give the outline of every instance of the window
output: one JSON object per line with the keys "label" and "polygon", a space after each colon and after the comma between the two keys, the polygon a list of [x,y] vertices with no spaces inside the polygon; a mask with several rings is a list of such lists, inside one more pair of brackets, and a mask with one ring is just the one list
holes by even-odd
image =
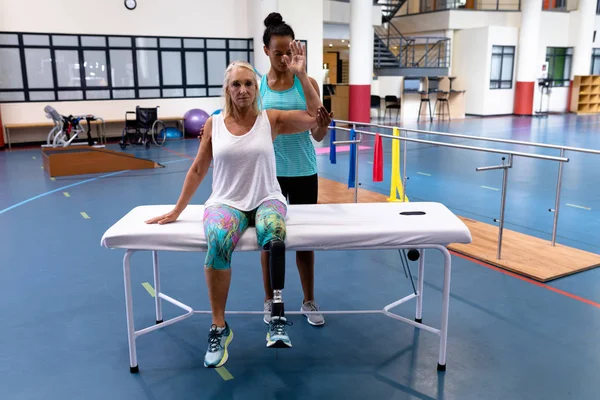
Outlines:
{"label": "window", "polygon": [[253,39],[153,37],[142,36],[49,34],[0,32],[0,103],[7,102],[161,98],[221,96],[224,71],[229,62],[237,59],[253,63]]}
{"label": "window", "polygon": [[591,71],[592,76],[593,75],[600,75],[600,48],[595,48],[593,49],[592,50]]}
{"label": "window", "polygon": [[515,50],[515,46],[493,46],[492,49],[491,70],[490,89],[512,89],[513,85],[513,74]]}
{"label": "window", "polygon": [[568,86],[570,81],[573,50],[572,48],[547,47],[546,60],[549,64],[548,71],[548,78],[550,81],[552,86],[559,87]]}

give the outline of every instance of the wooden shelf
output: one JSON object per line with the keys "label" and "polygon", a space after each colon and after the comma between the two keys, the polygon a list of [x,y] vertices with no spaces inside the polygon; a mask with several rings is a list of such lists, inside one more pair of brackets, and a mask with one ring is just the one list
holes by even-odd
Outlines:
{"label": "wooden shelf", "polygon": [[573,82],[570,110],[571,112],[579,114],[595,114],[600,113],[600,75],[588,75],[586,76],[575,76]]}

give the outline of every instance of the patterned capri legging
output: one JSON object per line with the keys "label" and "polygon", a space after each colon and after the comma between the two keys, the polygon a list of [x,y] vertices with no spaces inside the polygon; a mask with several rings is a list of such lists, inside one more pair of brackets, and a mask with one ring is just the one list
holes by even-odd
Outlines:
{"label": "patterned capri legging", "polygon": [[257,234],[257,240],[261,248],[273,240],[284,240],[286,233],[285,227],[286,205],[277,200],[267,200],[254,210],[245,212],[223,204],[209,206],[205,209],[203,223],[208,246],[205,262],[205,268],[211,268],[221,270],[230,268],[232,254],[242,234],[248,226],[255,225]]}

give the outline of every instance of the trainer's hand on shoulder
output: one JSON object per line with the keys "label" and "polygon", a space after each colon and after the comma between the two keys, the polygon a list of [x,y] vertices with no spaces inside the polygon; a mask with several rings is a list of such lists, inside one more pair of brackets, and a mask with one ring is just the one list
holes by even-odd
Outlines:
{"label": "trainer's hand on shoulder", "polygon": [[204,133],[204,124],[201,128],[201,129],[198,135],[198,139],[200,139],[201,140]]}
{"label": "trainer's hand on shoulder", "polygon": [[151,219],[146,221],[145,220],[146,224],[154,224],[158,223],[160,225],[175,222],[178,218],[180,214],[180,213],[174,210],[173,211]]}

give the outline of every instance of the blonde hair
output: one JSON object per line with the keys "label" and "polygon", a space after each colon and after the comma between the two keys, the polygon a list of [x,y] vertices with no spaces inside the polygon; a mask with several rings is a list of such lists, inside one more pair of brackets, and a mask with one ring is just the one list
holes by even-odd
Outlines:
{"label": "blonde hair", "polygon": [[261,107],[260,96],[258,85],[258,82],[255,69],[248,62],[242,61],[234,61],[229,64],[224,74],[223,91],[225,102],[223,109],[223,118],[226,118],[233,114],[234,108],[233,101],[228,90],[231,72],[236,68],[244,68],[252,72],[256,93],[252,106],[255,115],[259,115]]}

